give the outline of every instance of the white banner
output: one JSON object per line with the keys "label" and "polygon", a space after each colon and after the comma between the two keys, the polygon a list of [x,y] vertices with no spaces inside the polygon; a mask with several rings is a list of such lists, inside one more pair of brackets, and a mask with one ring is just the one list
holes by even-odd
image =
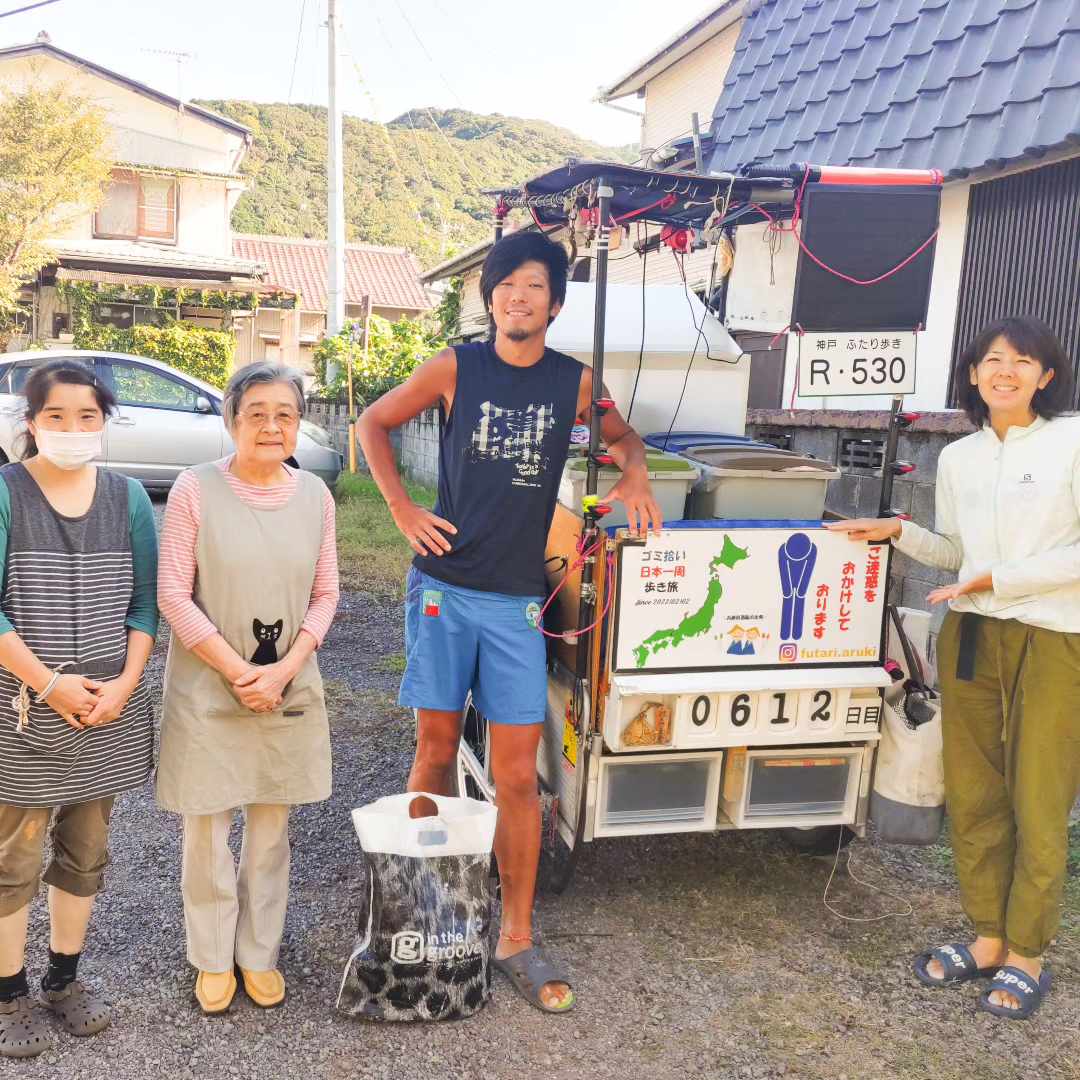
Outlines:
{"label": "white banner", "polygon": [[916,384],[916,334],[912,332],[867,332],[855,333],[807,331],[801,335],[792,335],[792,349],[798,357],[798,397],[879,395],[898,396],[914,393]]}
{"label": "white banner", "polygon": [[738,668],[870,664],[881,662],[889,545],[856,542],[818,526],[766,527],[739,526],[663,531],[643,544],[627,543],[620,548],[614,670],[646,672]]}

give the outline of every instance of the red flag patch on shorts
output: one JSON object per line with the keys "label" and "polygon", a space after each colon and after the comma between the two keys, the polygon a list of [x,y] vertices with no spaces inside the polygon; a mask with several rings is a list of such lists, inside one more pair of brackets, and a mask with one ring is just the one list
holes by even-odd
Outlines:
{"label": "red flag patch on shorts", "polygon": [[422,600],[422,611],[425,616],[437,617],[440,615],[443,592],[436,590],[424,590]]}

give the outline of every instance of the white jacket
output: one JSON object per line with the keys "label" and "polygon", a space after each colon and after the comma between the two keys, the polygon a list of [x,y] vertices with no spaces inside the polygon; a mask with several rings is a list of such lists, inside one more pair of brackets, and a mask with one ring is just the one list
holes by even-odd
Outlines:
{"label": "white jacket", "polygon": [[951,602],[951,609],[1018,621],[1052,630],[1080,634],[1080,415],[1048,420],[1038,418],[1028,427],[1009,427],[1003,443],[989,426],[946,447],[939,457],[936,489],[935,532],[905,520],[895,548],[921,563],[958,571],[960,582],[992,572],[993,591],[968,594]]}

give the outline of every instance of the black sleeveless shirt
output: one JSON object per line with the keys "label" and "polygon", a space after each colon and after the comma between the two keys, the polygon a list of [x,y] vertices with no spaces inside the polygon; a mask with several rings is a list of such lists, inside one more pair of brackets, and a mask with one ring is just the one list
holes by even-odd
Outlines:
{"label": "black sleeveless shirt", "polygon": [[547,589],[544,569],[545,547],[575,419],[583,364],[548,348],[537,364],[523,369],[501,361],[490,341],[455,346],[457,366],[456,389],[449,418],[440,405],[440,451],[438,491],[435,513],[451,522],[459,532],[448,536],[452,550],[441,556],[416,556],[414,565],[434,578],[461,587],[519,596],[543,595]]}

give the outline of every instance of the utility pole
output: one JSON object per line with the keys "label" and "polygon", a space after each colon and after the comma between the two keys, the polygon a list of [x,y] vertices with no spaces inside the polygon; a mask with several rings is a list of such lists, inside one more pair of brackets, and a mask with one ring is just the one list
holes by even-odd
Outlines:
{"label": "utility pole", "polygon": [[328,0],[328,51],[329,55],[328,136],[327,178],[328,184],[328,277],[327,300],[327,334],[334,336],[343,328],[345,319],[345,239],[343,153],[343,126],[338,74],[339,61],[337,0]]}

